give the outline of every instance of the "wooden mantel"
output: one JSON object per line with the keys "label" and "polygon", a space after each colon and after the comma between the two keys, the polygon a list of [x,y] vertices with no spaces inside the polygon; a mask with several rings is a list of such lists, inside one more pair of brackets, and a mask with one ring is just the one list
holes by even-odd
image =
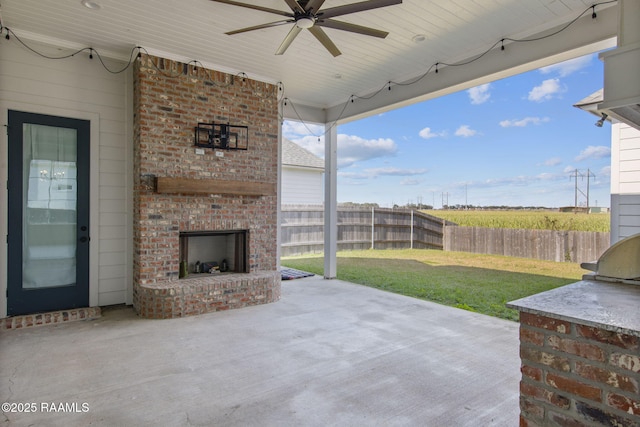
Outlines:
{"label": "wooden mantel", "polygon": [[184,194],[215,194],[230,195],[253,196],[269,196],[276,195],[276,183],[253,182],[213,179],[198,179],[167,177],[157,177],[156,193],[173,194],[179,193]]}

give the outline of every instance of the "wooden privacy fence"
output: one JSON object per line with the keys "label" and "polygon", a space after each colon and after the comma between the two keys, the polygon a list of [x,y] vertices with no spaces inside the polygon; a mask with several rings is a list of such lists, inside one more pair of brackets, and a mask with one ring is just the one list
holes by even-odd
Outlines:
{"label": "wooden privacy fence", "polygon": [[[463,227],[417,211],[376,208],[338,208],[338,250],[424,248],[511,256],[563,262],[588,262],[597,260],[610,244],[610,232],[591,232]],[[324,240],[324,210],[322,206],[282,206],[281,240],[281,256],[297,255],[323,252]]]}
{"label": "wooden privacy fence", "polygon": [[[337,240],[338,250],[421,248],[443,249],[443,220],[417,211],[376,208],[365,209],[361,208],[338,208],[337,216],[338,234]],[[323,252],[324,238],[324,208],[320,206],[282,206],[281,227],[281,256],[287,256]]]}
{"label": "wooden privacy fence", "polygon": [[610,245],[610,233],[602,232],[559,231],[545,230],[488,228],[476,227],[446,226],[444,232],[444,250],[491,254],[565,262],[588,262],[597,260]]}

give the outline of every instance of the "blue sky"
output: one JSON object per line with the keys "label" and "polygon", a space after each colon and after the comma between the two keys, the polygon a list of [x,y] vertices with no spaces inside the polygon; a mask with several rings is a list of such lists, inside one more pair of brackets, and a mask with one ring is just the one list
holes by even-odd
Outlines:
{"label": "blue sky", "polygon": [[[602,87],[603,81],[603,64],[594,54],[501,80],[467,90],[338,126],[338,202],[378,203],[382,207],[422,202],[440,208],[448,192],[448,204],[528,206],[560,207],[574,205],[575,169],[585,176],[589,169],[593,175],[589,183],[590,205],[610,206],[610,124],[606,123],[602,128],[594,127],[597,117],[576,108],[574,104]],[[286,120],[282,134],[320,157],[324,155],[323,127]],[[587,193],[587,177],[578,177],[578,188]],[[583,206],[587,199],[579,192],[578,203]]]}

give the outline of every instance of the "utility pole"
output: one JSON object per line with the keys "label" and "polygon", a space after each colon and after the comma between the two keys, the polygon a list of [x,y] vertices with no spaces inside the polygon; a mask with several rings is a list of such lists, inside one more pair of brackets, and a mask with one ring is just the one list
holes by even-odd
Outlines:
{"label": "utility pole", "polygon": [[[448,202],[449,197],[449,193],[447,192],[443,192],[442,195],[442,205],[444,209],[444,206],[447,206],[447,210],[449,207],[449,200]],[[446,199],[445,197],[446,194]]]}
{"label": "utility pole", "polygon": [[574,213],[578,212],[577,211],[578,203],[578,176],[582,176],[576,168],[572,175],[572,177],[575,181],[574,190]]}
{"label": "utility pole", "polygon": [[468,199],[467,184],[465,184],[465,210],[468,210]]}
{"label": "utility pole", "polygon": [[[593,174],[589,168],[585,174],[576,169],[571,175],[571,179],[574,179],[575,183],[574,188],[574,213],[577,212],[578,204],[578,193],[582,194],[586,199],[586,206],[588,210],[590,203],[589,195],[590,187],[590,180],[592,177],[595,178],[595,174]],[[578,183],[578,177],[587,178],[586,194],[579,188]]]}
{"label": "utility pole", "polygon": [[595,174],[593,174],[588,168],[587,173],[587,192],[586,196],[587,200],[587,208],[591,207],[590,206],[589,200],[589,191],[590,185],[589,187],[590,179],[592,176],[595,180]]}

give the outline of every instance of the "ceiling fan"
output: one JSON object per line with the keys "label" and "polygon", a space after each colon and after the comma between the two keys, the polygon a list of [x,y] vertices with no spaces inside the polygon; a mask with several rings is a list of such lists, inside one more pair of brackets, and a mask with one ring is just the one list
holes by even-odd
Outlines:
{"label": "ceiling fan", "polygon": [[293,23],[295,24],[291,29],[277,50],[275,55],[282,55],[300,32],[304,29],[308,29],[317,40],[335,57],[342,53],[320,27],[330,28],[357,33],[374,37],[385,38],[388,32],[332,19],[332,18],[352,13],[374,9],[402,3],[402,0],[369,0],[320,10],[325,0],[284,0],[293,12],[287,12],[265,7],[229,0],[210,0],[216,2],[243,7],[275,14],[287,17],[289,19],[244,28],[224,33],[230,35]]}

